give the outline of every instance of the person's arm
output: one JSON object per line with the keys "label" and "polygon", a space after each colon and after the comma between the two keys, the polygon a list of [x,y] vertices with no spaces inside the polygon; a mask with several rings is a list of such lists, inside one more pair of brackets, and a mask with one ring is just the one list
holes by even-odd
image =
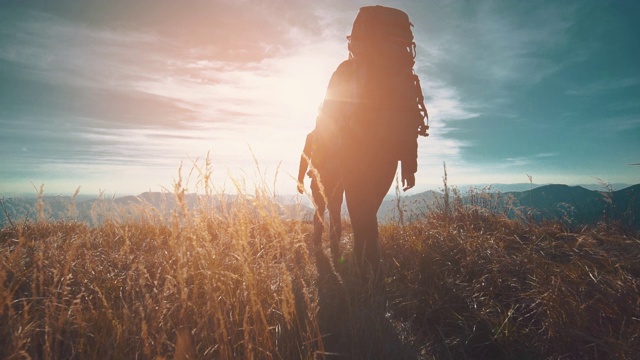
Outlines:
{"label": "person's arm", "polygon": [[299,167],[297,189],[300,194],[304,193],[304,179],[308,166],[308,160],[304,153],[303,155],[301,155]]}
{"label": "person's arm", "polygon": [[407,144],[407,150],[403,156],[401,160],[401,175],[402,179],[403,191],[406,191],[410,189],[415,186],[415,174],[417,171],[417,139],[415,139],[409,144]]}
{"label": "person's arm", "polygon": [[304,193],[304,180],[309,164],[309,160],[311,155],[310,142],[310,135],[307,135],[304,148],[303,153],[300,158],[297,189],[300,194]]}

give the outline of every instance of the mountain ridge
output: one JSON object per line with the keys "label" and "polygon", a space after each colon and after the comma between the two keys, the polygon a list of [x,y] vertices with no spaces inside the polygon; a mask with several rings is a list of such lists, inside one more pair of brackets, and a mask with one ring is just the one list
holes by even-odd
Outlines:
{"label": "mountain ridge", "polygon": [[[572,225],[589,225],[604,220],[615,220],[635,229],[640,229],[640,184],[633,185],[617,190],[591,190],[579,185],[550,184],[534,187],[529,184],[520,184],[530,186],[530,190],[502,192],[488,188],[470,188],[465,192],[449,190],[457,195],[463,205],[486,206],[499,204],[501,208],[508,209],[512,216],[516,213],[525,214],[535,220],[560,220]],[[7,215],[11,221],[34,220],[43,215],[46,220],[78,220],[94,224],[116,213],[123,219],[134,214],[136,210],[149,207],[163,216],[168,216],[178,208],[178,200],[174,194],[166,192],[153,192],[149,191],[139,194],[108,198],[99,197],[81,200],[68,195],[39,197],[42,205],[39,210],[37,197],[1,198],[0,226],[7,225]],[[412,221],[422,218],[429,212],[443,205],[444,193],[436,191],[429,190],[412,195],[389,196],[383,200],[378,213],[380,223],[404,221]],[[311,221],[313,216],[313,209],[309,200],[302,196],[290,195],[277,195],[266,199],[260,199],[272,202],[277,215],[287,219]],[[243,205],[252,204],[254,197],[250,195],[241,195],[217,194],[207,197],[192,193],[182,195],[183,204],[188,210],[207,205],[212,210],[218,211],[232,207],[236,201],[243,200]],[[347,217],[346,205],[343,203],[343,215]],[[482,202],[477,200],[483,196]]]}

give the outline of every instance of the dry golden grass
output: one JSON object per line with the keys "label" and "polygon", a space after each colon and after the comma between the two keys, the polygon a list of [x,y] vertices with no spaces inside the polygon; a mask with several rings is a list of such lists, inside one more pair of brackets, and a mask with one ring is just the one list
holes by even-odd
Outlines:
{"label": "dry golden grass", "polygon": [[16,231],[5,228],[2,232],[2,267],[0,278],[5,285],[1,293],[2,309],[0,358],[27,355],[37,358],[118,358],[195,355],[216,358],[262,358],[267,353],[276,353],[285,358],[307,357],[312,350],[297,346],[299,336],[304,344],[318,337],[317,330],[298,322],[299,317],[308,318],[314,304],[302,292],[294,293],[294,288],[307,289],[312,270],[306,261],[297,266],[294,256],[306,256],[300,225],[280,223],[233,213],[230,219],[184,217],[170,225],[152,222],[115,224],[111,223],[95,228],[73,223],[37,223],[20,225]]}
{"label": "dry golden grass", "polygon": [[413,224],[402,229],[394,226],[383,227],[389,296],[396,315],[410,323],[418,342],[438,358],[542,359],[546,358],[595,359],[634,359],[640,349],[640,238],[597,229],[569,232],[554,224],[533,225],[507,219],[498,215],[467,209],[447,217],[442,214],[434,214],[422,224]]}
{"label": "dry golden grass", "polygon": [[[571,232],[556,224],[534,224],[509,219],[497,213],[453,202],[415,223],[381,225],[385,290],[381,296],[371,292],[353,276],[348,260],[333,272],[327,258],[309,251],[307,239],[311,224],[280,220],[270,192],[261,186],[250,196],[239,196],[225,208],[216,210],[204,202],[194,211],[179,206],[168,220],[150,210],[131,221],[113,219],[93,228],[77,222],[21,222],[2,228],[0,239],[0,358],[69,359],[171,358],[182,359],[313,359],[340,353],[343,358],[510,359],[634,359],[640,351],[640,239],[637,234],[618,233],[604,227]],[[178,180],[174,193],[179,199],[185,192]],[[347,260],[350,252],[348,239],[344,239]]]}

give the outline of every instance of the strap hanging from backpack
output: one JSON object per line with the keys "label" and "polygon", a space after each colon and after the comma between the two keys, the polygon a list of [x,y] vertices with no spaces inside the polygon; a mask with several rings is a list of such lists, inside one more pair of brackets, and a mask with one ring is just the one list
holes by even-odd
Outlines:
{"label": "strap hanging from backpack", "polygon": [[417,100],[419,111],[422,117],[421,122],[418,129],[418,134],[425,137],[429,136],[428,132],[429,128],[428,122],[429,118],[427,109],[424,103],[424,97],[418,75],[414,73],[414,82],[416,90],[417,96]]}

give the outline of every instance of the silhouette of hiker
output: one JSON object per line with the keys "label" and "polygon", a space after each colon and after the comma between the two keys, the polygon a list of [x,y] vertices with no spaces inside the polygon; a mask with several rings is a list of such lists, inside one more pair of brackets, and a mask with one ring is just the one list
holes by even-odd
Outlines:
{"label": "silhouette of hiker", "polygon": [[[337,150],[345,196],[354,236],[354,255],[356,264],[364,276],[377,282],[381,280],[380,267],[380,247],[378,233],[377,212],[394,179],[399,161],[401,165],[402,184],[405,191],[415,186],[415,174],[417,170],[417,135],[427,136],[424,120],[427,116],[419,80],[413,71],[415,44],[411,42],[410,24],[407,15],[399,10],[377,6],[361,8],[349,40],[349,59],[342,62],[332,75],[316,124],[316,136],[333,145]],[[381,35],[391,23],[399,23],[407,30],[400,35],[407,36],[406,40],[399,41],[397,35]],[[397,31],[399,27],[391,27],[389,31]]]}
{"label": "silhouette of hiker", "polygon": [[300,159],[298,178],[298,192],[303,194],[305,174],[310,167],[308,174],[311,179],[311,190],[316,210],[314,216],[314,222],[313,243],[320,249],[323,230],[325,209],[328,208],[329,216],[329,233],[331,253],[334,263],[340,259],[339,244],[342,232],[341,221],[341,211],[344,190],[342,184],[335,145],[321,140],[314,130],[307,135],[303,152]]}

